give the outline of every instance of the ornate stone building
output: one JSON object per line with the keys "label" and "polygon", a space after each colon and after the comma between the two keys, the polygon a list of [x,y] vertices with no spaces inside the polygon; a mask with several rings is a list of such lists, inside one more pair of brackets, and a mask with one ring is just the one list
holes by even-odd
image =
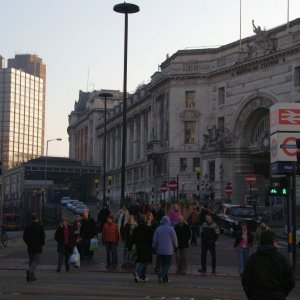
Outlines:
{"label": "ornate stone building", "polygon": [[[136,91],[128,100],[127,153],[126,194],[131,197],[137,196],[157,200],[161,198],[160,187],[163,182],[167,182],[172,178],[179,178],[179,195],[189,198],[198,194],[195,167],[201,165],[200,183],[200,195],[218,199],[225,199],[224,188],[227,182],[233,183],[233,202],[243,202],[249,195],[249,188],[245,181],[245,174],[256,173],[257,182],[252,191],[252,197],[264,203],[270,176],[269,107],[276,102],[300,102],[300,19],[296,19],[289,24],[265,31],[253,24],[254,36],[217,48],[181,50],[166,59],[161,65],[160,71],[155,73],[148,84],[138,87]],[[120,188],[122,108],[120,104],[109,111],[107,126],[107,171],[112,177],[112,196],[119,200]],[[99,123],[94,138],[98,140],[100,152],[102,146],[103,124]],[[166,193],[165,197],[173,197],[172,193]],[[70,153],[74,151],[70,142]]]}

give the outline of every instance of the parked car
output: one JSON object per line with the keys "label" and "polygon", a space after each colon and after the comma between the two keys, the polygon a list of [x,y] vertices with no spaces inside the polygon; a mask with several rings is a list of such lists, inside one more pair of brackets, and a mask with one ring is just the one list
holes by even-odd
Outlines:
{"label": "parked car", "polygon": [[67,205],[68,201],[72,200],[71,199],[70,197],[62,197],[60,201],[60,205],[65,206]]}
{"label": "parked car", "polygon": [[248,229],[252,232],[256,231],[257,223],[257,218],[254,206],[244,206],[229,204],[223,204],[217,212],[214,217],[216,222],[220,227],[220,231],[225,233],[229,233],[234,236],[240,228],[241,223],[247,223]]}
{"label": "parked car", "polygon": [[78,200],[69,200],[67,204],[67,208],[70,209],[71,209],[72,205],[79,202]]}
{"label": "parked car", "polygon": [[82,202],[78,201],[79,202],[76,202],[72,204],[71,203],[70,210],[74,212],[75,212],[76,207],[79,205],[86,205]]}
{"label": "parked car", "polygon": [[84,211],[88,210],[89,212],[89,208],[85,205],[83,204],[79,204],[81,205],[78,205],[75,209],[76,214],[82,215]]}

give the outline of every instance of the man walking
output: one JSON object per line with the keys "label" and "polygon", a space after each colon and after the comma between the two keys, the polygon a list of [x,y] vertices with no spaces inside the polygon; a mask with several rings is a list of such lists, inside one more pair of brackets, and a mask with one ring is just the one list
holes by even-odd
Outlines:
{"label": "man walking", "polygon": [[202,268],[197,271],[201,273],[206,273],[207,269],[207,252],[208,250],[211,254],[212,258],[212,273],[216,273],[216,246],[215,244],[218,238],[219,234],[219,229],[218,225],[214,222],[212,218],[212,214],[208,212],[205,216],[205,221],[202,225],[201,240],[201,262]]}
{"label": "man walking", "polygon": [[161,220],[160,225],[156,230],[153,237],[152,246],[156,251],[160,262],[159,281],[165,283],[169,283],[168,272],[171,265],[172,258],[174,251],[178,248],[178,243],[176,233],[174,229],[171,225],[170,219],[168,216],[164,216]]}
{"label": "man walking", "polygon": [[117,254],[117,247],[119,240],[119,230],[117,224],[113,221],[113,217],[114,216],[110,215],[107,218],[107,222],[104,224],[102,232],[102,241],[106,248],[107,259],[107,263],[106,268],[111,268],[111,266],[114,270],[116,268],[118,259]]}
{"label": "man walking", "polygon": [[251,255],[246,263],[242,279],[242,283],[246,296],[251,300],[263,300],[267,299],[278,300],[284,300],[295,286],[295,279],[291,267],[284,256],[278,252],[275,243],[275,234],[270,230],[265,230],[261,232],[260,241],[260,246],[255,253]]}
{"label": "man walking", "polygon": [[184,221],[184,217],[182,215],[178,217],[178,223],[175,227],[175,231],[177,236],[178,244],[178,248],[176,252],[176,254],[177,274],[186,275],[187,267],[187,256],[188,252],[189,242],[191,238],[191,229],[189,225]]}
{"label": "man walking", "polygon": [[29,258],[29,263],[28,268],[26,274],[26,278],[27,282],[34,281],[36,280],[35,271],[39,263],[40,255],[42,252],[42,248],[45,243],[45,232],[43,226],[39,222],[37,213],[33,213],[31,217],[32,221],[25,229],[23,235],[23,239],[26,244]]}

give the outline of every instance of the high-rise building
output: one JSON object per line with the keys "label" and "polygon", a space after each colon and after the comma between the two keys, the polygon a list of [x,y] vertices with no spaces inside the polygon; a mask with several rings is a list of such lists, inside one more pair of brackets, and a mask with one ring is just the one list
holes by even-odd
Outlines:
{"label": "high-rise building", "polygon": [[4,168],[10,168],[28,160],[42,155],[44,151],[45,108],[46,67],[42,60],[35,55],[26,54],[24,55],[17,55],[12,59],[8,59],[7,67],[4,67],[4,61],[0,65],[0,159]]}

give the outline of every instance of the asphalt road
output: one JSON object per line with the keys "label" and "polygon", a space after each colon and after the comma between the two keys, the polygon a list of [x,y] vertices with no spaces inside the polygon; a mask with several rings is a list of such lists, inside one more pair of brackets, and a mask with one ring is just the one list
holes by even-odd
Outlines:
{"label": "asphalt road", "polygon": [[[25,275],[24,271],[6,271],[0,270],[0,299],[74,299],[160,299],[194,299],[213,300],[246,299],[243,291],[240,285],[240,279],[207,277],[175,277],[170,284],[160,284],[154,275],[150,276],[150,281],[146,283],[134,283],[132,274],[108,273],[88,273],[80,272],[62,273],[58,274],[54,272],[46,271],[38,271],[38,281],[33,283],[26,283],[24,279]],[[297,299],[297,295],[292,295],[288,300]]]}

